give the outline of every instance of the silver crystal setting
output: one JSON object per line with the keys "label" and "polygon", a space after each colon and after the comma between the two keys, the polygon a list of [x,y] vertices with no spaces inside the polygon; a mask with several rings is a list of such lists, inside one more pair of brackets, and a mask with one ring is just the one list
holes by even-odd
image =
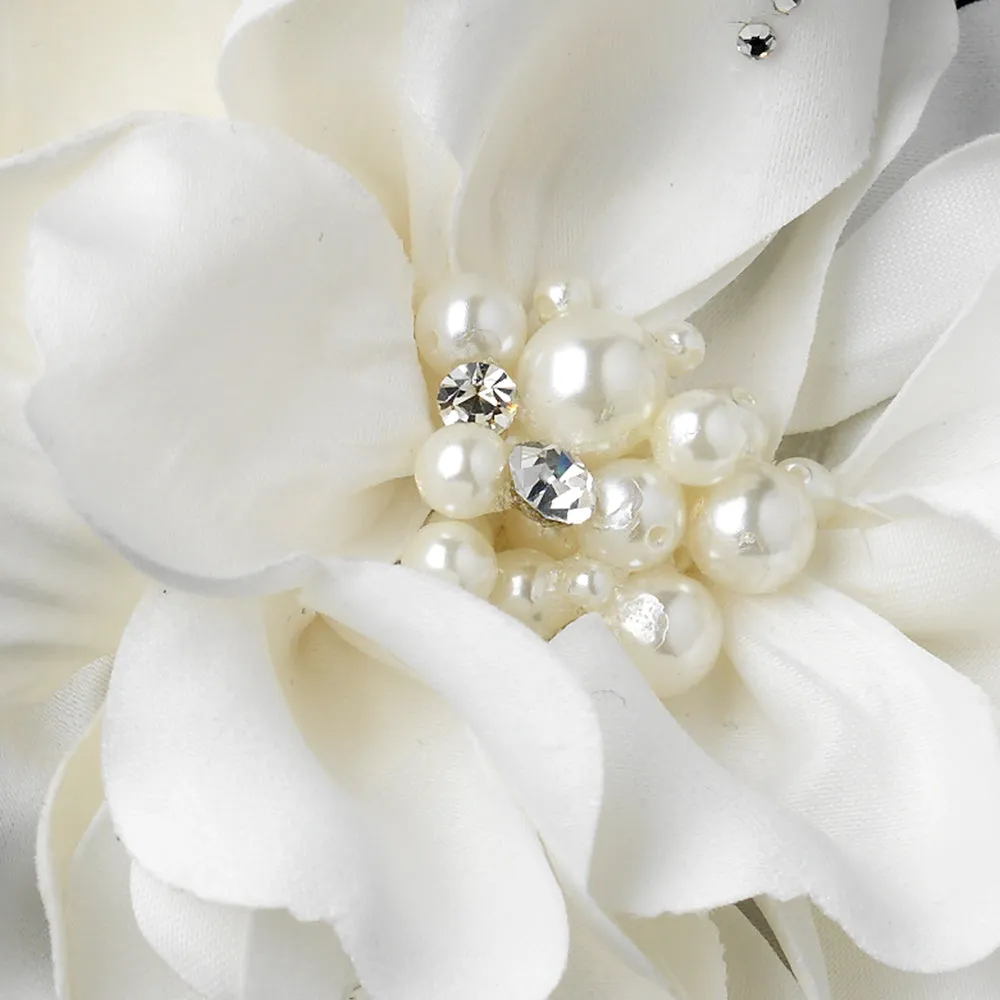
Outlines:
{"label": "silver crystal setting", "polygon": [[486,427],[498,433],[504,433],[514,421],[518,407],[516,383],[502,367],[489,362],[471,362],[456,367],[441,380],[437,396],[437,403],[444,424],[471,423]]}
{"label": "silver crystal setting", "polygon": [[739,50],[744,56],[756,60],[764,59],[771,54],[777,43],[777,38],[772,28],[766,24],[762,22],[747,24],[739,31],[737,45]]}
{"label": "silver crystal setting", "polygon": [[579,525],[587,522],[594,513],[596,500],[593,476],[582,463],[560,448],[536,442],[525,442],[515,445],[511,452],[509,466],[515,495],[529,511],[544,520],[564,525]]}

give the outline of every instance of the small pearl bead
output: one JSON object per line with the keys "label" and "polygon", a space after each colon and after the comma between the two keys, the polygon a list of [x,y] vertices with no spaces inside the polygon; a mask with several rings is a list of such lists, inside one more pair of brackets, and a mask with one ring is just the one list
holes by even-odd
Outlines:
{"label": "small pearl bead", "polygon": [[580,531],[580,544],[584,552],[615,567],[631,570],[648,568],[666,561],[683,538],[686,525],[686,505],[682,488],[653,462],[636,458],[627,458],[613,461],[595,474],[596,509],[594,517]]}
{"label": "small pearl bead", "polygon": [[501,438],[487,428],[472,424],[456,424],[436,430],[425,442],[416,456],[414,475],[417,487],[424,500],[432,509],[452,518],[463,520],[479,517],[499,509],[504,489],[505,473],[509,448]]}
{"label": "small pearl bead", "polygon": [[620,589],[606,615],[609,624],[659,697],[671,697],[682,693],[697,684],[714,666],[721,650],[723,629],[720,609],[705,586],[670,567],[662,567],[631,576]]}
{"label": "small pearl bead", "polygon": [[450,521],[428,523],[411,537],[404,550],[400,560],[403,565],[432,575],[452,583],[482,598],[488,598],[493,589],[498,575],[497,558],[491,546],[477,530],[466,523]]}
{"label": "small pearl bead", "polygon": [[579,546],[579,541],[576,532],[566,527],[528,517],[515,507],[505,514],[503,520],[503,532],[508,548],[537,550],[556,559],[563,559],[575,554]]}
{"label": "small pearl bead", "polygon": [[691,510],[687,544],[699,570],[714,581],[741,593],[758,594],[777,591],[803,570],[812,554],[816,535],[816,516],[803,486],[795,476],[781,469],[754,463],[741,468],[731,477],[705,491]]}
{"label": "small pearl bead", "polygon": [[547,324],[532,337],[522,355],[517,382],[522,396],[522,413],[534,436],[583,457],[593,455],[618,456],[636,444],[655,409],[660,382],[644,344],[644,333],[631,319],[591,309],[578,309]]}
{"label": "small pearl bead", "polygon": [[[498,531],[497,516],[493,515],[480,517],[462,521],[477,531],[493,548],[495,544]],[[435,511],[431,513],[426,522],[428,524],[449,522],[453,519]]]}
{"label": "small pearl bead", "polygon": [[769,459],[768,449],[770,444],[770,429],[762,413],[757,400],[749,391],[740,387],[732,387],[730,391],[730,395],[740,408],[743,414],[748,434],[749,450],[749,456],[764,459]]}
{"label": "small pearl bead", "polygon": [[704,486],[719,482],[733,471],[741,460],[753,454],[757,438],[752,421],[745,410],[726,393],[718,390],[696,389],[681,393],[669,400],[657,418],[650,438],[656,462],[677,481],[686,485]]}
{"label": "small pearl bead", "polygon": [[418,309],[415,325],[415,338],[420,355],[435,374],[442,376],[463,363],[489,360],[510,371],[525,344],[527,333],[527,319],[522,305],[500,285],[477,275],[461,274],[451,276],[430,291]]}
{"label": "small pearl bead", "polygon": [[561,569],[565,583],[566,594],[575,606],[586,612],[599,611],[613,598],[618,580],[612,568],[596,560],[578,556],[563,562]]}
{"label": "small pearl bead", "polygon": [[589,308],[593,306],[594,298],[590,285],[583,278],[554,275],[548,275],[536,284],[532,300],[531,323],[536,329],[575,308]]}
{"label": "small pearl bead", "polygon": [[542,553],[524,549],[503,551],[497,558],[499,574],[490,599],[493,604],[519,620],[547,640],[551,638],[577,615],[562,587],[558,564]]}
{"label": "small pearl bead", "polygon": [[706,344],[703,334],[690,323],[679,321],[668,321],[661,324],[643,324],[645,330],[658,351],[668,376],[679,377],[696,370],[704,361],[706,354]]}
{"label": "small pearl bead", "polygon": [[813,506],[819,524],[823,524],[831,518],[838,507],[839,499],[836,481],[832,473],[823,465],[809,458],[790,458],[780,463],[778,467],[797,477],[803,486]]}

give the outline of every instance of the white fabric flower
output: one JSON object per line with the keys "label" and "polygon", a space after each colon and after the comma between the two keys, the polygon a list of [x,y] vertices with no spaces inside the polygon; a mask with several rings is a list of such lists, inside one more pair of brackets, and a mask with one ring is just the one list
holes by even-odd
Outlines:
{"label": "white fabric flower", "polygon": [[[837,250],[845,224],[874,178],[905,142],[951,53],[955,14],[944,0],[817,5],[796,22],[796,38],[765,73],[733,52],[732,13],[724,3],[326,3],[256,1],[234,11],[218,72],[227,119],[130,117],[59,147],[0,164],[0,199],[17,208],[2,232],[6,494],[2,690],[30,700],[61,688],[36,725],[76,705],[77,720],[55,741],[25,725],[24,746],[39,747],[18,823],[30,829],[43,783],[62,754],[39,824],[39,868],[60,997],[348,995],[359,979],[375,998],[602,996],[722,998],[745,973],[748,996],[795,996],[798,988],[735,911],[680,917],[761,893],[813,896],[871,954],[908,967],[943,967],[980,957],[1000,936],[986,909],[996,882],[986,845],[1000,822],[994,729],[981,695],[875,615],[811,582],[778,597],[729,604],[731,671],[672,707],[675,722],[596,622],[585,618],[548,646],[487,604],[387,563],[426,513],[410,483],[414,451],[432,426],[412,336],[413,293],[458,266],[502,279],[522,298],[538,273],[556,266],[591,277],[607,307],[650,318],[696,311],[714,349],[699,382],[740,381],[797,431],[826,426],[894,393],[986,276],[970,267],[964,284],[926,264],[915,285],[940,292],[934,310],[884,326],[906,288],[900,268],[890,301],[864,292],[871,265],[937,231],[911,204],[959,190],[981,216],[998,151],[989,139],[918,175]],[[48,123],[30,117],[6,139],[13,150],[142,106],[217,111],[198,74],[168,73],[146,92],[115,59]],[[846,621],[862,654],[851,674],[774,669]],[[872,506],[910,495],[931,506],[924,481],[867,479],[857,457],[840,472],[851,497]],[[814,775],[797,771],[816,729],[791,729],[853,689],[863,711],[830,713]],[[881,777],[871,829],[844,811],[846,780],[867,769]],[[151,587],[77,521],[63,497],[136,568],[167,585]],[[183,63],[189,20],[183,16],[159,43]],[[941,865],[927,901],[911,877],[922,865]],[[937,792],[920,812],[907,796],[932,774]],[[116,658],[103,715],[86,726],[100,699],[111,653]],[[893,687],[907,681],[907,711],[888,711]],[[883,418],[894,420],[933,359]],[[742,683],[789,737],[783,746]],[[973,821],[983,841],[952,849]],[[977,267],[993,259],[987,220]],[[756,635],[781,635],[788,648],[766,649]],[[864,584],[828,578],[854,600]],[[29,54],[23,80],[41,79]]]}

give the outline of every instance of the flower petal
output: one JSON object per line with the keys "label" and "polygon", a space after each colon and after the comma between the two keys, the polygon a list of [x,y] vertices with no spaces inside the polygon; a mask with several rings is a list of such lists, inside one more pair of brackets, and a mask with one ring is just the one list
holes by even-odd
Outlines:
{"label": "flower petal", "polygon": [[911,180],[837,250],[828,273],[816,336],[791,426],[797,432],[832,425],[895,394],[931,347],[974,298],[1000,259],[1000,136],[989,136],[942,157]]}
{"label": "flower petal", "polygon": [[577,884],[585,883],[600,806],[602,783],[600,733],[595,715],[583,691],[547,645],[510,616],[452,586],[403,567],[331,561],[326,578],[318,578],[304,593],[304,602],[373,643],[408,672],[439,693],[470,726],[499,771],[515,791],[555,859]]}
{"label": "flower petal", "polygon": [[633,940],[652,961],[671,987],[676,996],[693,1000],[727,1000],[727,970],[718,929],[709,917],[701,914],[689,914],[681,916],[665,915],[652,920],[625,920],[624,924]]}
{"label": "flower petal", "polygon": [[300,923],[285,912],[264,910],[254,914],[245,992],[242,1000],[349,1000],[351,989],[357,982],[353,969],[332,928],[324,923]]}
{"label": "flower petal", "polygon": [[[650,917],[664,913],[706,910],[766,891],[794,896],[800,883],[780,862],[791,854],[787,842],[793,835],[782,816],[706,754],[663,706],[601,619],[588,615],[565,628],[550,644],[591,695],[601,723],[606,784],[591,880],[593,894],[608,910]],[[795,857],[805,867],[808,855]]]}
{"label": "flower petal", "polygon": [[955,972],[936,975],[923,975],[903,972],[877,962],[857,949],[837,926],[817,915],[818,926],[834,995],[838,997],[877,998],[881,1000],[987,1000],[996,1000],[1000,993],[1000,951],[984,960]]}
{"label": "flower petal", "polygon": [[73,179],[129,125],[123,123],[41,154],[31,155],[0,165],[0,213],[5,221],[0,233],[0,515],[0,700],[47,697],[82,665],[112,652],[137,593],[138,579],[107,545],[102,544],[66,503],[58,478],[26,425],[22,410],[31,384],[39,369],[37,353],[21,314],[23,258],[30,220],[41,204]]}
{"label": "flower petal", "polygon": [[[450,160],[453,183],[441,184],[441,202],[415,206],[450,221],[457,258],[464,268],[503,275],[523,294],[539,271],[555,267],[585,274],[597,283],[607,306],[639,314],[696,285],[829,193],[857,171],[868,155],[890,4],[855,1],[801,11],[793,41],[765,71],[736,52],[737,26],[715,5],[629,0],[623,5],[569,0],[544,4],[519,0],[490,7],[468,0],[412,4],[404,44],[404,85],[422,126],[424,155],[437,158],[443,177]],[[948,29],[934,45],[948,47]]]}
{"label": "flower petal", "polygon": [[399,79],[405,0],[367,0],[363,4],[340,1],[318,3],[313,0],[244,0],[228,30],[219,70],[220,86],[230,116],[274,126],[306,146],[328,155],[358,178],[376,195],[400,235],[406,232],[407,197],[399,124],[400,110]]}
{"label": "flower petal", "polygon": [[103,698],[109,666],[105,659],[83,668],[44,704],[8,707],[0,711],[0,993],[21,1000],[47,1000],[52,990],[53,968],[45,916],[36,878],[35,859],[36,836],[47,789],[62,759],[85,733]]}
{"label": "flower petal", "polygon": [[132,863],[128,886],[131,905],[138,928],[148,944],[198,996],[211,1000],[241,1000],[242,985],[253,915],[250,910],[207,902],[161,883],[137,864]]}
{"label": "flower petal", "polygon": [[55,141],[129,113],[148,110],[173,110],[212,115],[222,111],[214,83],[216,60],[226,23],[236,5],[236,0],[178,0],[156,7],[113,0],[97,0],[82,5],[69,0],[37,0],[8,6],[4,13],[5,60],[2,99],[5,110],[0,157]]}
{"label": "flower petal", "polygon": [[465,723],[435,692],[350,646],[320,618],[302,639],[298,663],[285,680],[289,701],[309,743],[337,784],[363,805],[372,838],[381,846],[379,868],[369,879],[378,910],[364,928],[346,919],[338,921],[342,940],[367,991],[374,996],[408,998],[546,998],[562,974],[568,946],[565,910],[561,893],[536,835],[514,798],[501,781]]}
{"label": "flower petal", "polygon": [[960,4],[960,38],[958,50],[931,96],[918,127],[901,151],[874,184],[850,222],[849,230],[859,226],[871,216],[912,177],[925,167],[948,152],[985,135],[1000,131],[1000,8],[994,3]]}
{"label": "flower petal", "polygon": [[147,944],[135,922],[129,894],[129,860],[125,850],[116,837],[105,805],[99,811],[78,845],[70,864],[66,882],[65,932],[69,973],[69,991],[63,1000],[123,1000],[202,1000],[185,986]]}
{"label": "flower petal", "polygon": [[23,393],[0,375],[0,701],[45,698],[82,665],[115,651],[120,633],[139,594],[141,582],[137,574],[79,518],[63,498],[56,473],[38,447],[26,425],[21,408]]}
{"label": "flower petal", "polygon": [[284,910],[252,910],[208,902],[163,884],[133,862],[130,882],[131,900],[136,919],[146,941],[197,994],[207,1000],[343,1000],[358,980],[331,925],[299,922]]}
{"label": "flower petal", "polygon": [[730,735],[721,719],[716,724],[713,752],[822,834],[828,845],[827,886],[812,896],[870,955],[899,966],[930,972],[978,960],[1000,944],[1000,913],[994,903],[1000,890],[1000,863],[994,846],[1000,829],[1000,746],[991,706],[980,690],[855,601],[805,579],[787,592],[762,598],[727,598],[728,652],[760,708],[765,727],[758,737],[765,761],[744,761],[745,732]]}
{"label": "flower petal", "polygon": [[711,917],[719,928],[725,953],[728,976],[729,997],[734,1000],[803,1000],[803,995],[794,978],[779,960],[762,936],[738,910],[731,907],[716,912]]}
{"label": "flower petal", "polygon": [[549,1000],[577,1000],[582,997],[592,1000],[679,1000],[652,964],[644,961],[645,968],[636,968],[636,962],[627,960],[621,948],[635,949],[635,945],[604,915],[588,906],[574,905],[569,906],[570,929],[570,951],[563,978]]}
{"label": "flower petal", "polygon": [[1000,307],[1000,270],[996,270],[967,312],[947,331],[837,473],[842,494],[891,516],[914,516],[930,509],[980,524],[1000,536],[1000,510],[997,487],[1000,477],[1000,447],[997,443],[1000,410],[995,401],[994,373],[1000,360],[994,321]]}
{"label": "flower petal", "polygon": [[135,130],[42,211],[34,226],[28,285],[29,317],[47,367],[28,404],[32,426],[59,471],[75,506],[102,532],[150,569],[212,579],[250,574],[297,551],[332,551],[378,516],[386,495],[371,492],[411,471],[413,452],[430,429],[425,388],[412,339],[409,267],[396,237],[373,199],[335,165],[276,136],[240,124],[174,120]]}
{"label": "flower petal", "polygon": [[1000,605],[1000,544],[977,525],[945,517],[928,516],[901,519],[869,528],[820,531],[809,571],[811,576],[860,602],[922,644],[930,637],[961,634],[973,635],[996,628],[996,610]]}
{"label": "flower petal", "polygon": [[116,828],[135,860],[157,879],[219,903],[288,909],[306,919],[321,919],[339,909],[338,902],[359,898],[368,856],[363,843],[364,823],[350,797],[332,783],[306,744],[285,703],[268,651],[262,608],[255,603],[213,601],[157,591],[140,604],[123,636],[109,693],[103,737],[103,765],[106,791]]}
{"label": "flower petal", "polygon": [[833,1000],[823,958],[822,946],[813,921],[811,904],[806,898],[784,901],[776,900],[770,897],[758,897],[757,903],[785,956],[792,972],[802,989],[805,1000]]}
{"label": "flower petal", "polygon": [[303,920],[327,919],[334,924],[361,978],[374,995],[411,1000],[468,997],[542,999],[558,981],[566,956],[566,924],[561,895],[533,830],[484,764],[473,739],[436,696],[350,647],[319,619],[300,637],[298,658],[285,671],[288,705],[271,661],[260,607],[158,594],[140,607],[122,642],[108,703],[104,753],[106,784],[117,828],[134,858],[160,880],[216,902],[288,910]]}
{"label": "flower petal", "polygon": [[[695,322],[704,331],[710,347],[706,361],[693,378],[698,385],[734,384],[746,387],[759,399],[774,429],[775,446],[792,413],[806,367],[816,327],[828,267],[846,223],[865,191],[915,128],[929,94],[951,57],[957,32],[954,11],[938,0],[894,0],[891,7],[871,155],[860,172],[808,213],[782,230],[744,274],[696,315]],[[837,12],[867,28],[873,12],[837,7]]]}

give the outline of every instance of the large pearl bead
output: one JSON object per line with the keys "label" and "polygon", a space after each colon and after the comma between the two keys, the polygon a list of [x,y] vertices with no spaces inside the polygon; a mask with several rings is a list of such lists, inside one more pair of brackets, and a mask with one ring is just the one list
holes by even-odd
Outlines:
{"label": "large pearl bead", "polygon": [[414,476],[418,490],[429,507],[449,517],[464,520],[476,518],[497,510],[501,506],[509,447],[498,435],[484,427],[472,424],[456,424],[436,430],[425,442],[416,456]]}
{"label": "large pearl bead", "polygon": [[654,412],[660,382],[645,350],[643,331],[630,319],[593,309],[578,309],[543,326],[530,340],[521,359],[517,382],[522,395],[522,413],[534,436],[579,455],[619,455],[633,446]]}
{"label": "large pearl bead", "polygon": [[615,567],[634,571],[654,566],[666,561],[683,539],[686,523],[685,498],[681,487],[653,462],[636,458],[626,458],[611,462],[595,474],[596,507],[594,516],[580,531],[580,544],[584,552]]}
{"label": "large pearl bead", "polygon": [[741,406],[727,393],[720,390],[694,389],[679,394],[667,402],[657,418],[650,438],[656,462],[681,484],[696,486],[706,486],[720,481],[733,472],[740,461],[754,454],[761,441],[758,416],[751,411]]}
{"label": "large pearl bead", "polygon": [[403,565],[432,575],[457,585],[481,598],[488,598],[496,583],[498,572],[497,559],[493,549],[480,532],[466,523],[450,521],[440,521],[427,524],[412,536],[405,547],[400,560]]}
{"label": "large pearl bead", "polygon": [[567,313],[572,309],[589,308],[593,306],[594,299],[591,287],[583,278],[551,274],[544,277],[538,282],[533,293],[532,306],[529,323],[535,329]]}
{"label": "large pearl bead", "polygon": [[464,363],[489,360],[510,371],[525,344],[527,332],[527,317],[521,304],[500,285],[478,275],[461,274],[451,276],[432,289],[423,301],[417,313],[415,325],[415,337],[418,349],[425,362],[438,376],[443,375]]}
{"label": "large pearl bead", "polygon": [[823,524],[830,520],[839,505],[839,497],[836,481],[830,470],[820,463],[808,458],[790,458],[780,463],[779,468],[783,469],[799,479],[812,503],[819,524]]}
{"label": "large pearl bead", "polygon": [[701,572],[714,581],[741,593],[758,594],[776,591],[801,572],[809,560],[815,543],[817,522],[812,505],[801,483],[788,471],[755,463],[743,466],[731,477],[705,491],[692,508],[687,542],[691,555]]}
{"label": "large pearl bead", "polygon": [[559,564],[542,553],[525,549],[503,551],[497,558],[499,574],[490,599],[493,604],[519,620],[547,640],[551,638],[575,617],[576,611],[563,589]]}
{"label": "large pearl bead", "polygon": [[670,697],[680,694],[697,684],[714,666],[721,650],[723,630],[720,610],[706,586],[670,567],[662,567],[631,576],[619,589],[614,601],[605,614],[608,623],[659,697]]}

